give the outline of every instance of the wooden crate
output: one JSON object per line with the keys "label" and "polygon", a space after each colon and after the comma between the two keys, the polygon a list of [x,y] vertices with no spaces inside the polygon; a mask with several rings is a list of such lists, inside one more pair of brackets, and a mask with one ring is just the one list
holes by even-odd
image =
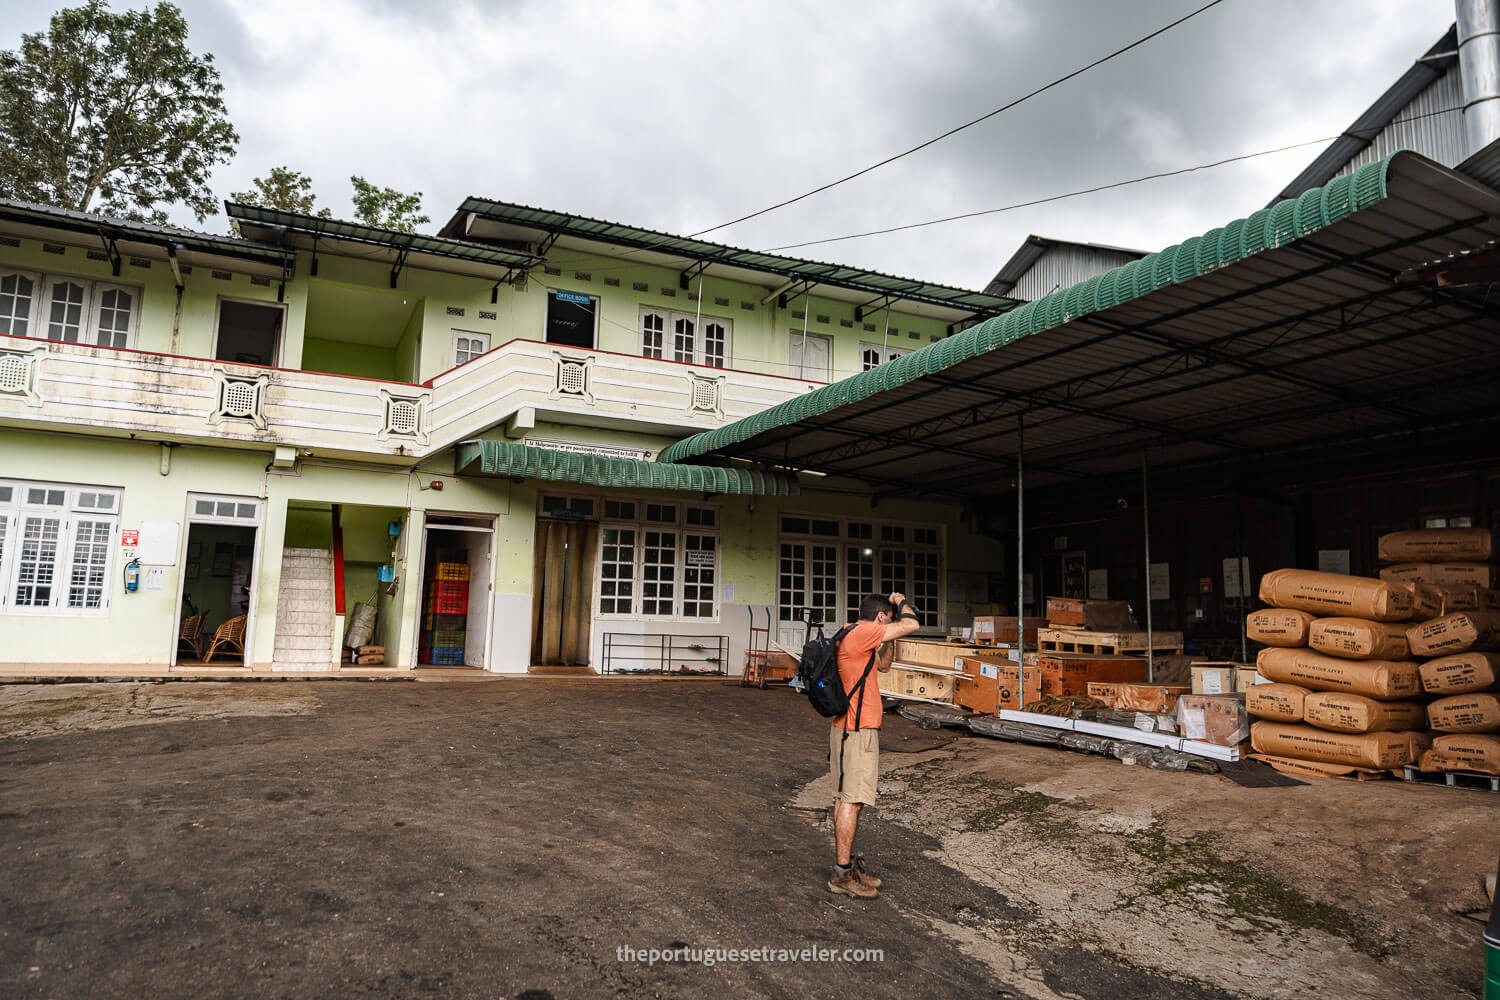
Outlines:
{"label": "wooden crate", "polygon": [[899,639],[895,643],[894,660],[900,663],[921,666],[926,666],[949,670],[962,669],[955,664],[958,657],[989,651],[993,648],[982,645],[951,643],[939,640]]}
{"label": "wooden crate", "polygon": [[1155,631],[1149,640],[1146,631],[1122,632],[1100,632],[1069,628],[1047,628],[1038,630],[1037,637],[1039,649],[1046,651],[1088,653],[1099,655],[1143,655],[1154,647],[1154,651],[1179,654],[1184,650],[1183,634],[1179,631]]}
{"label": "wooden crate", "polygon": [[919,697],[937,701],[952,702],[955,676],[950,672],[932,672],[893,666],[889,671],[879,674],[879,686],[882,691]]}

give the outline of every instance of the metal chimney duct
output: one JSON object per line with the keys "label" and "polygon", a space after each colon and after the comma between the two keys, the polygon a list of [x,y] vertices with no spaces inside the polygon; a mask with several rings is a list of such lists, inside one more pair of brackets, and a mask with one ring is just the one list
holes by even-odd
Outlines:
{"label": "metal chimney duct", "polygon": [[1473,155],[1500,137],[1500,0],[1456,0],[1458,49],[1464,105],[1464,119],[1469,155]]}

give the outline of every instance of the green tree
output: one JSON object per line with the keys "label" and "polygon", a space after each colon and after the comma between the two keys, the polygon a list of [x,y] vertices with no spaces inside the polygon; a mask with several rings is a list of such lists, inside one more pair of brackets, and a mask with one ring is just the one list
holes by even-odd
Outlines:
{"label": "green tree", "polygon": [[390,188],[378,187],[356,175],[349,178],[354,188],[353,201],[356,219],[368,225],[377,226],[404,232],[415,232],[417,227],[430,222],[430,218],[424,214],[420,214],[422,206],[422,191],[407,195]]}
{"label": "green tree", "polygon": [[211,169],[233,156],[239,138],[226,116],[219,74],[209,53],[199,56],[187,47],[187,23],[178,7],[162,2],[153,9],[113,13],[102,0],[92,0],[80,7],[62,10],[52,17],[48,32],[23,35],[19,50],[0,52],[0,194],[80,211],[93,210],[155,220],[165,218],[162,206],[183,203],[201,220],[217,208],[208,184]]}
{"label": "green tree", "polygon": [[[331,213],[327,208],[315,209],[316,198],[311,189],[311,178],[284,166],[275,166],[265,176],[252,179],[252,190],[231,192],[230,201],[330,219]],[[239,228],[236,220],[230,219],[230,230],[234,235],[239,236]]]}

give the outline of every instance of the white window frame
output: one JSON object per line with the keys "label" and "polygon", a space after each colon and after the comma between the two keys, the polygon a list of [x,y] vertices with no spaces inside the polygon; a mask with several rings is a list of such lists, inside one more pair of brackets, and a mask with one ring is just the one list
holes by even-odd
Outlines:
{"label": "white window frame", "polygon": [[[937,589],[932,621],[922,619],[923,628],[945,628],[946,568],[948,563],[943,526],[939,523],[894,521],[862,517],[811,513],[789,510],[778,514],[775,608],[782,627],[799,623],[785,615],[797,610],[784,608],[781,602],[781,554],[783,545],[802,546],[805,571],[801,581],[793,581],[790,592],[801,596],[801,608],[810,599],[813,574],[813,546],[823,546],[835,548],[835,608],[852,620],[855,601],[867,595],[849,593],[851,553],[870,551],[871,586],[878,589],[882,582],[883,553],[902,553],[905,580],[900,589],[915,601],[912,588],[917,552],[936,555]],[[803,518],[809,522],[809,532],[787,532],[782,527],[785,518]],[[815,534],[810,531],[813,521],[835,522],[838,526],[838,534]],[[852,523],[872,526],[871,538],[853,538],[848,527]],[[882,541],[882,528],[900,527],[905,535],[901,541]],[[918,528],[935,532],[936,543],[916,543],[914,535]],[[844,623],[840,621],[823,623],[837,628]]]}
{"label": "white window frame", "polygon": [[[0,266],[0,277],[15,274],[33,281],[34,290],[27,320],[27,339],[99,347],[100,321],[103,293],[112,290],[124,291],[134,298],[124,348],[135,348],[143,309],[144,290],[143,286],[64,273],[37,271],[16,267]],[[79,337],[78,341],[54,340],[47,336],[53,288],[64,282],[80,285],[84,291],[80,317]]]}
{"label": "white window frame", "polygon": [[[639,310],[638,327],[638,351],[642,357],[721,369],[728,368],[733,355],[733,318],[704,314],[700,317],[696,312],[682,312],[649,305],[642,305]],[[704,329],[711,324],[718,324],[724,327],[723,357],[720,362],[710,361],[706,348]],[[693,325],[691,356],[685,359],[678,357],[676,349],[676,326],[678,322],[685,322]],[[660,344],[648,344],[646,321],[647,315],[660,317],[663,326],[660,331],[650,331],[655,337],[659,332]]]}
{"label": "white window frame", "polygon": [[[868,371],[880,364],[887,362],[905,354],[910,353],[910,349],[889,347],[882,349],[881,345],[871,342],[861,341],[860,348],[861,370]],[[866,355],[871,352],[876,356],[879,360],[872,365]]]}
{"label": "white window frame", "polygon": [[[600,527],[590,608],[591,620],[647,623],[718,624],[721,616],[720,585],[723,579],[723,509],[719,505],[680,498],[643,497],[621,497],[546,490],[538,495],[537,510],[541,517],[543,498],[557,498],[569,501],[581,499],[593,501],[595,516],[586,520],[597,521]],[[604,532],[610,528],[632,530],[637,534],[633,556],[631,613],[605,613],[600,611]],[[645,533],[652,530],[672,531],[676,536],[675,547],[672,610],[670,615],[643,613]],[[688,535],[713,537],[715,557],[712,582],[713,612],[712,617],[690,616],[684,613],[687,560],[687,539]],[[611,518],[604,515],[604,505],[607,500],[635,503],[636,518],[632,519]],[[647,519],[648,505],[672,505],[676,516],[671,522]],[[689,507],[713,511],[713,525],[688,524]]]}
{"label": "white window frame", "polygon": [[[10,487],[13,493],[8,501],[0,501],[0,518],[6,522],[4,545],[0,557],[0,615],[103,618],[109,616],[114,590],[113,575],[116,570],[123,490],[115,487],[7,479],[0,482],[0,486]],[[56,557],[53,564],[52,591],[45,605],[24,607],[16,605],[16,589],[19,584],[23,525],[26,517],[56,517],[59,521]],[[101,569],[100,605],[96,608],[69,608],[69,592],[72,586],[72,575],[79,552],[78,528],[85,521],[106,523],[105,558]],[[27,498],[28,489],[58,490],[63,492],[63,503],[56,505],[30,503]],[[80,495],[86,493],[110,496],[113,500],[107,512],[80,506]]]}
{"label": "white window frame", "polygon": [[36,321],[40,301],[44,295],[46,282],[43,273],[13,267],[0,267],[0,280],[11,275],[22,277],[32,282],[32,292],[29,305],[25,317],[27,333],[23,334],[7,334],[13,336],[24,336],[28,338],[36,338]]}
{"label": "white window frame", "polygon": [[[456,367],[474,360],[491,350],[491,334],[483,333],[454,328],[451,332],[451,350],[450,359],[452,367]],[[468,357],[460,360],[459,338],[473,338],[482,342],[482,349],[477,353],[470,352]]]}

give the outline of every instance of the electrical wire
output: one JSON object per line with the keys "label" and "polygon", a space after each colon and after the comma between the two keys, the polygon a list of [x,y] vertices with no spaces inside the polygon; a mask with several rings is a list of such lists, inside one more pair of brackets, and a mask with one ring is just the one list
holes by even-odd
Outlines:
{"label": "electrical wire", "polygon": [[979,117],[949,130],[908,149],[888,157],[845,176],[824,184],[798,195],[729,221],[690,234],[690,238],[695,238],[763,215],[798,202],[862,176],[891,163],[920,151],[973,126],[988,120],[1127,52],[1159,36],[1219,4],[1224,0],[1210,0],[1210,2],[1158,29],[1128,44]]}

